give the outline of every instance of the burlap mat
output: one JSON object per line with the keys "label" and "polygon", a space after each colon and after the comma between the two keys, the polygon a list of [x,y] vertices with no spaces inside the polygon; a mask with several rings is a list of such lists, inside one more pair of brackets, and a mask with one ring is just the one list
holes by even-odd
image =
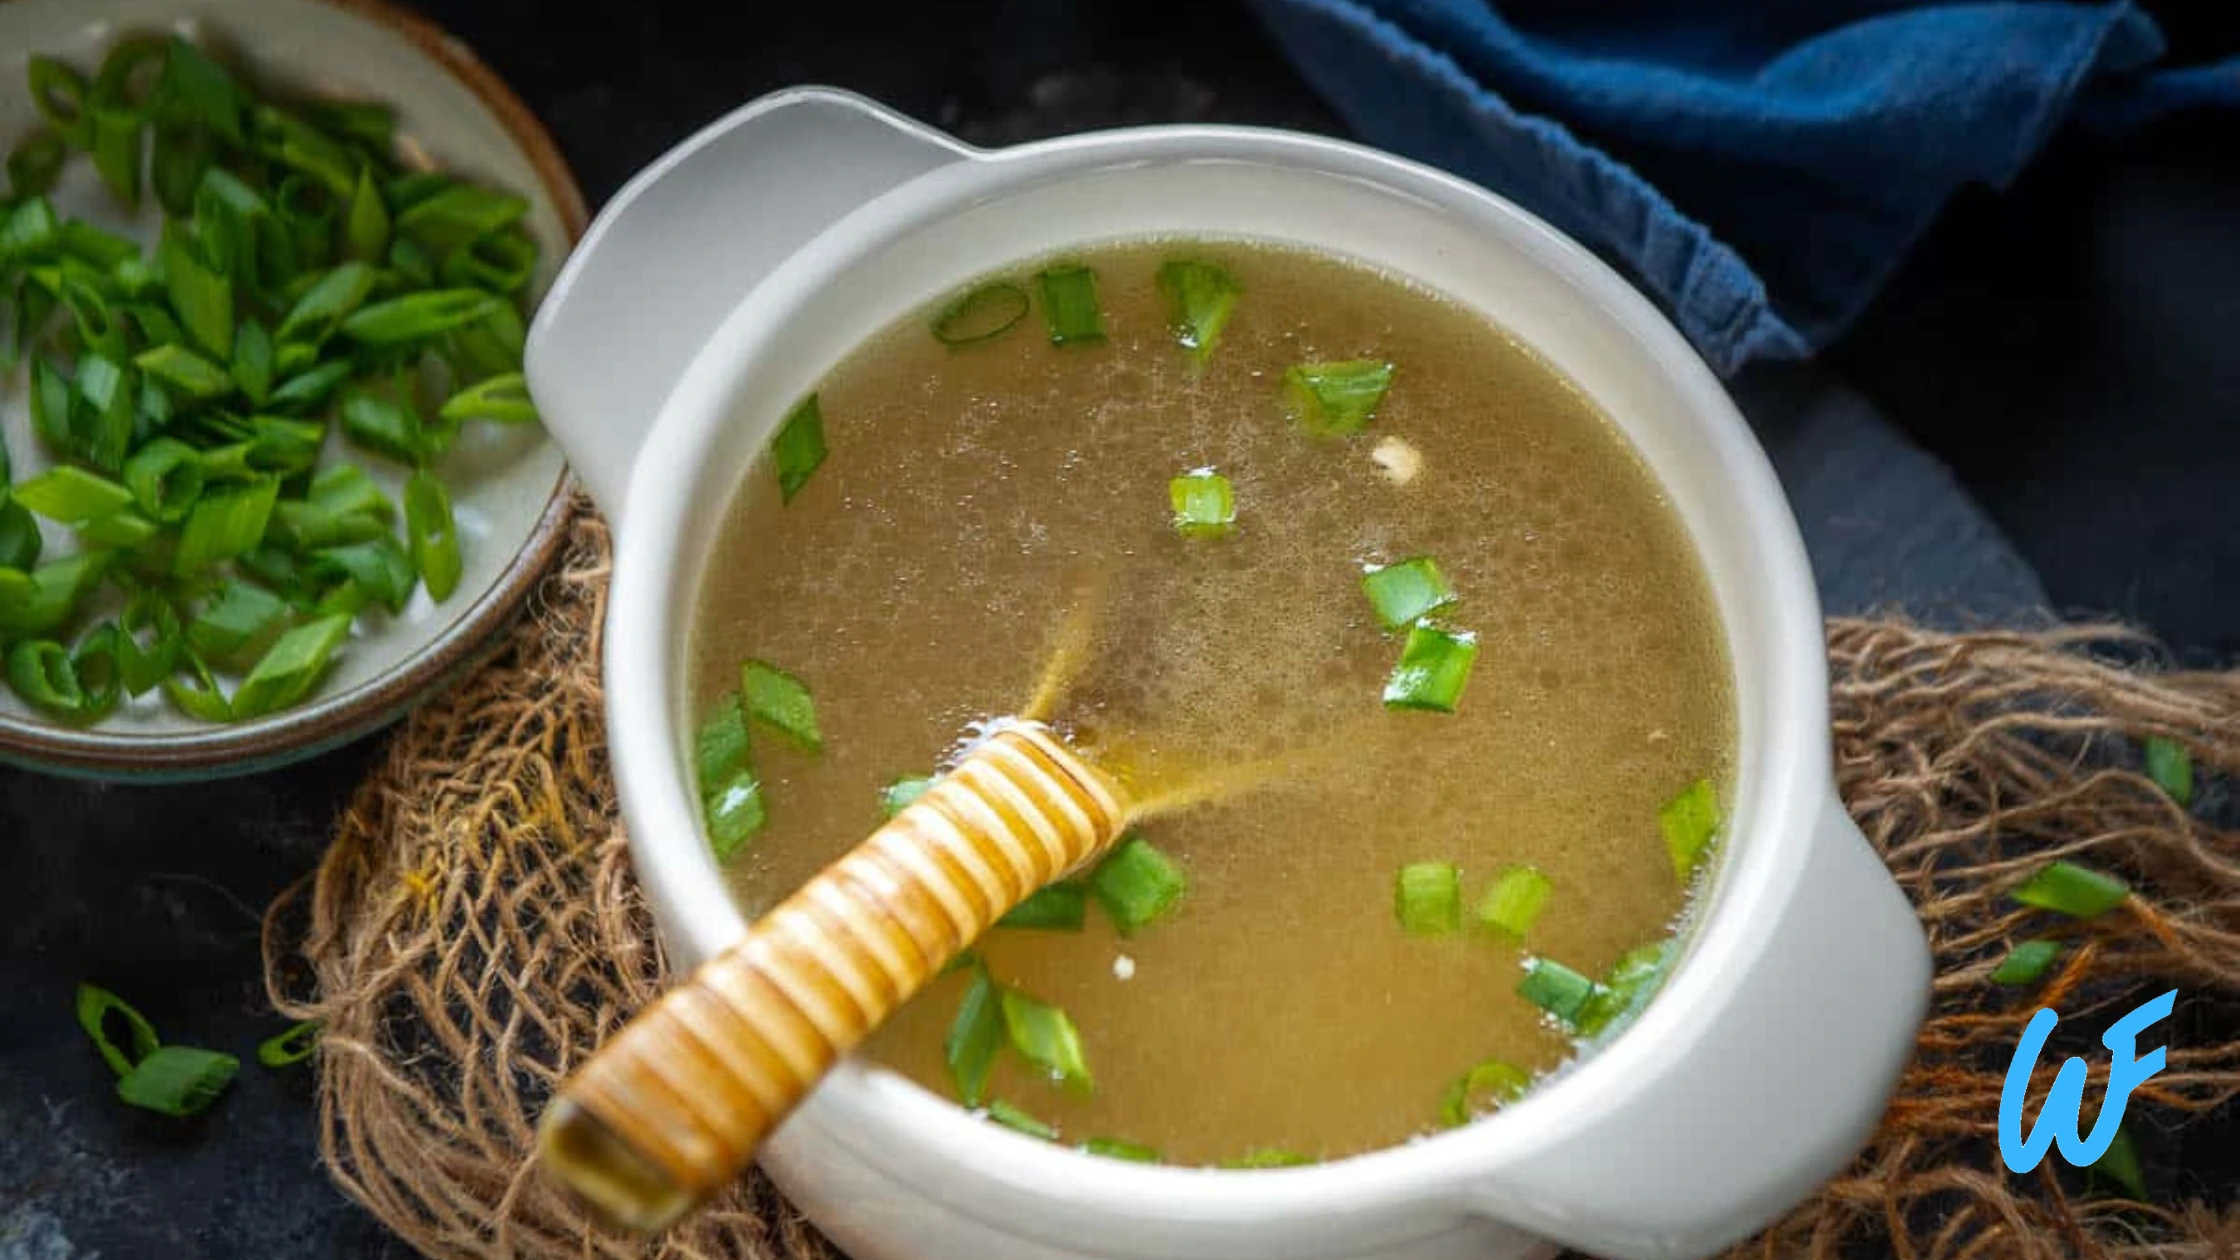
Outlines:
{"label": "burlap mat", "polygon": [[[1737,1254],[1773,1256],[2240,1257],[2240,1153],[2231,1101],[2240,1091],[2240,830],[2210,826],[2214,798],[2187,816],[2137,773],[2136,738],[2158,733],[2187,743],[2206,781],[2240,774],[2240,675],[2147,671],[2148,645],[2112,626],[2043,633],[1944,635],[1889,622],[1830,622],[1838,772],[1844,797],[1917,905],[1934,943],[1938,973],[1931,1021],[1871,1150],[1806,1206]],[[349,811],[323,867],[267,919],[268,987],[288,1015],[325,1021],[319,1088],[322,1151],[338,1184],[411,1244],[433,1257],[641,1257],[810,1260],[833,1252],[758,1176],[656,1245],[602,1236],[526,1162],[534,1118],[553,1085],[663,984],[664,964],[629,873],[607,771],[596,666],[608,551],[604,527],[583,513],[564,561],[496,659],[456,691],[412,716]],[[2135,1094],[2127,1122],[2146,1157],[2152,1205],[2127,1205],[2052,1158],[2026,1178],[2007,1174],[1996,1153],[1995,1116],[2004,1073],[2027,1017],[2042,1000],[2064,1014],[2033,1097],[2069,1053],[2105,1060],[2094,1038],[2114,1014],[2175,985],[2180,1018],[2154,1028],[2143,1049],[2168,1032],[2168,1068]],[[2056,854],[2127,872],[2142,896],[2085,928],[2013,912],[2004,890]],[[2013,941],[2053,929],[2077,943],[2038,991],[1998,989],[1986,979]]]}

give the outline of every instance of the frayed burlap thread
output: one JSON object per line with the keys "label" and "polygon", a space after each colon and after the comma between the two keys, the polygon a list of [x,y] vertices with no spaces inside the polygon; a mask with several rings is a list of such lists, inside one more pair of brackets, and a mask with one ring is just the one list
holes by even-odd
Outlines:
{"label": "frayed burlap thread", "polygon": [[[2230,811],[2214,786],[2189,814],[2136,772],[2138,739],[2160,734],[2189,746],[2205,784],[2240,777],[2240,674],[2142,669],[2151,647],[2118,627],[2083,626],[2045,634],[1938,634],[1892,621],[1830,622],[1839,781],[1847,803],[1918,906],[1935,948],[1938,976],[1930,1022],[1873,1145],[1854,1166],[1737,1257],[2069,1260],[2240,1260],[2239,1157],[2213,1155],[2232,1141],[2240,1082],[2240,830],[2203,821]],[[597,661],[608,559],[605,528],[581,512],[566,556],[492,662],[407,720],[347,813],[322,868],[274,907],[266,925],[268,986],[284,1012],[324,1024],[318,1063],[320,1147],[337,1184],[415,1248],[442,1260],[827,1260],[834,1251],[757,1175],[657,1243],[602,1234],[529,1163],[534,1119],[557,1082],[663,987],[664,961],[630,873],[606,765]],[[2150,1206],[2071,1172],[2010,1175],[1996,1156],[1995,1117],[2006,1064],[2029,1014],[2045,1002],[2064,1014],[2032,1093],[2039,1099],[2066,1054],[2090,1051],[2114,1015],[2172,986],[2182,995],[2166,1070],[2137,1093],[2127,1123],[2146,1158]],[[2140,894],[2094,924],[2068,924],[2011,905],[2006,890],[2054,855],[2125,872]],[[2002,989],[1987,978],[2014,941],[2052,934],[2069,946],[2039,989]],[[2167,1167],[2157,1157],[2198,1150],[2211,1159]]]}

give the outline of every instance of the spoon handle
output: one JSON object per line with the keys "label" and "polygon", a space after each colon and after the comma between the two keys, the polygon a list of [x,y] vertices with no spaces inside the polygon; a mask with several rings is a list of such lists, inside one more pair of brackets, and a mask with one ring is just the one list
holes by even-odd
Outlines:
{"label": "spoon handle", "polygon": [[634,1018],[565,1083],[539,1123],[539,1157],[547,1168],[614,1225],[649,1232],[664,1228],[742,1173],[765,1136],[809,1093],[834,1063],[937,975],[989,926],[1036,890],[1110,849],[1126,821],[1118,787],[1039,725],[1000,727],[922,795],[858,846],[758,920],[742,938]]}

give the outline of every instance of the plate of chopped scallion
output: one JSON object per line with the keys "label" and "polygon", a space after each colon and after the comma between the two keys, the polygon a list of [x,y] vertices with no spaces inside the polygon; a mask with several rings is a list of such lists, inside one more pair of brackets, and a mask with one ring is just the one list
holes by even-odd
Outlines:
{"label": "plate of chopped scallion", "polygon": [[0,204],[0,759],[58,772],[118,778],[195,777],[265,768],[336,745],[394,719],[473,659],[509,621],[560,544],[573,496],[560,453],[543,432],[520,375],[526,321],[586,217],[571,175],[535,119],[469,52],[420,19],[376,5],[305,0],[239,0],[218,8],[169,0],[17,0],[0,6],[0,151],[7,155]]}

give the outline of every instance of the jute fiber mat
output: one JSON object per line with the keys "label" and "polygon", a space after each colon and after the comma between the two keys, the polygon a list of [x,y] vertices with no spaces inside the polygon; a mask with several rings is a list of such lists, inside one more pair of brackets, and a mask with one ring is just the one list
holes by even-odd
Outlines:
{"label": "jute fiber mat", "polygon": [[[1918,906],[1938,963],[1932,1018],[1870,1150],[1810,1202],[1736,1255],[1779,1257],[2240,1257],[2240,1108],[2240,829],[2204,821],[2232,815],[2226,786],[2240,773],[2240,674],[2155,671],[2151,646],[2115,626],[2083,626],[2046,633],[1937,634],[1900,623],[1842,619],[1827,625],[1842,796]],[[556,1083],[664,985],[664,960],[630,874],[607,767],[597,662],[609,553],[604,526],[581,512],[566,557],[496,657],[455,691],[412,716],[350,808],[322,868],[273,908],[266,928],[267,984],[284,1012],[325,1025],[318,1069],[322,1152],[337,1183],[409,1243],[434,1258],[820,1260],[834,1253],[758,1175],[657,1244],[603,1235],[528,1162],[534,1119]],[[2107,1058],[2096,1037],[2116,1015],[2175,986],[2178,1016],[2150,1028],[2140,1050],[2168,1041],[2168,1067],[2134,1094],[2126,1123],[2145,1159],[2149,1205],[2049,1159],[2033,1175],[2010,1175],[1997,1156],[1995,1119],[2003,1078],[2027,1018],[2042,1003],[2063,1015],[2039,1068],[2032,1109],[2070,1053],[2096,1062],[2085,1119],[2097,1113]],[[2056,855],[2126,874],[2138,895],[2089,925],[2016,909],[2005,892]],[[2205,788],[2189,815],[2139,774],[2138,740],[2152,734],[2184,742]],[[2050,934],[2070,943],[2057,970],[2034,988],[2004,989],[1988,979],[2013,942]]]}

